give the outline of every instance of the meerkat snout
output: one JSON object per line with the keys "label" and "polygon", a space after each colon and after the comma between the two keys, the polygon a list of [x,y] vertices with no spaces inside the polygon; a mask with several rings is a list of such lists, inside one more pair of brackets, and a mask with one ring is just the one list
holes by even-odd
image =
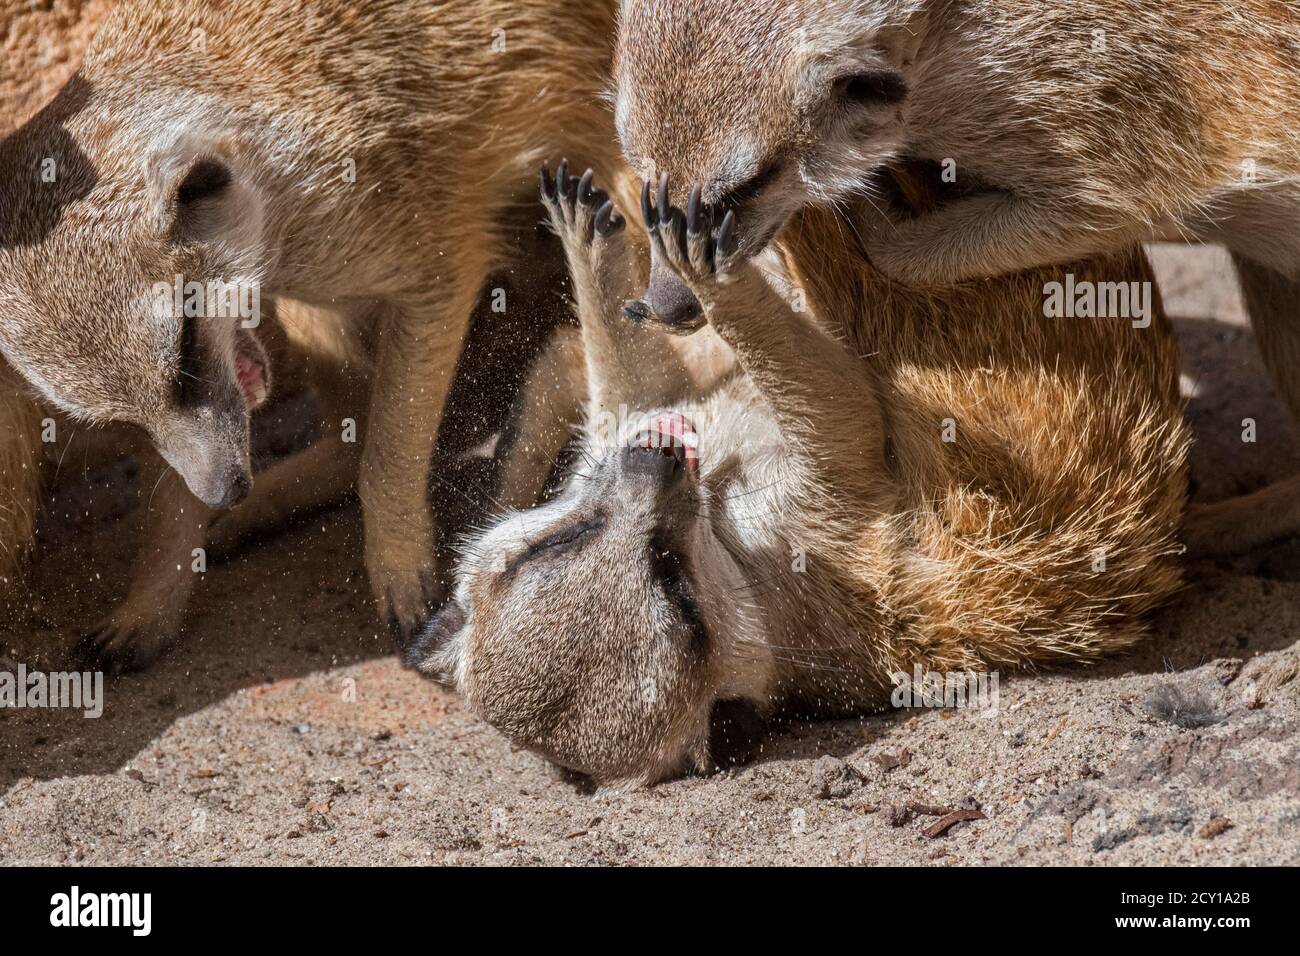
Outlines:
{"label": "meerkat snout", "polygon": [[[874,175],[897,156],[904,141],[904,116],[909,99],[919,5],[913,0],[876,0],[851,7],[722,0],[703,5],[693,0],[626,0],[620,17],[615,69],[616,130],[630,164],[644,175],[669,175],[682,191],[699,184],[705,202],[737,216],[739,249],[747,258],[760,254],[799,208],[842,200],[871,191]],[[695,323],[683,292],[653,270],[647,309],[669,319],[682,317],[686,331]],[[737,55],[742,39],[763,37],[746,48],[750,55]]]}
{"label": "meerkat snout", "polygon": [[[51,403],[78,420],[100,423],[124,421],[142,428],[196,497],[211,508],[226,509],[245,499],[252,485],[248,440],[250,414],[269,399],[271,364],[255,333],[263,314],[261,279],[265,271],[264,202],[255,175],[217,116],[201,102],[179,103],[169,98],[140,96],[131,102],[139,114],[136,124],[106,124],[100,111],[61,99],[4,142],[0,206],[8,210],[3,223],[44,223],[40,244],[18,241],[22,236],[0,235],[0,353]],[[95,145],[95,155],[80,165],[70,143]],[[140,126],[158,131],[142,146],[134,131]]]}
{"label": "meerkat snout", "polygon": [[606,785],[653,782],[689,767],[707,771],[740,758],[760,728],[758,699],[741,700],[747,689],[733,686],[737,666],[730,656],[737,624],[728,599],[740,583],[735,566],[708,526],[696,425],[684,414],[671,410],[648,413],[621,437],[609,435],[593,455],[587,479],[573,484],[563,496],[535,510],[510,515],[466,544],[454,597],[401,653],[405,665],[462,692],[470,708],[515,742]]}

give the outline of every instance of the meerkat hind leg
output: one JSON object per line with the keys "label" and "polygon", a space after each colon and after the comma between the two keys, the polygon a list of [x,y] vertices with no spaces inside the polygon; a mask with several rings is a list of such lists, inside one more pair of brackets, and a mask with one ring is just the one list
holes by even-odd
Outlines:
{"label": "meerkat hind leg", "polygon": [[312,376],[320,408],[320,437],[308,448],[277,462],[255,476],[251,495],[241,506],[215,517],[209,530],[207,548],[214,560],[228,557],[243,544],[314,513],[342,503],[355,488],[359,472],[368,404],[363,392],[364,376],[357,383],[347,379],[342,369],[331,366],[324,372],[318,365]]}
{"label": "meerkat hind leg", "polygon": [[[1300,475],[1294,475],[1246,495],[1206,505],[1191,505],[1184,522],[1184,539],[1191,557],[1207,557],[1239,553],[1278,539],[1300,534]],[[1243,294],[1261,355],[1280,393],[1296,420],[1300,423],[1300,284],[1265,266],[1234,256]]]}

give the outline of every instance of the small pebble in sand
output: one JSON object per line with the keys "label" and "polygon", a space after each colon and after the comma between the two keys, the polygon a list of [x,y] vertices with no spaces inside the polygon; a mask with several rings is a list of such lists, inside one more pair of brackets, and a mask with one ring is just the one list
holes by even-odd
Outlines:
{"label": "small pebble in sand", "polygon": [[1199,829],[1198,836],[1203,839],[1212,839],[1231,829],[1234,825],[1231,820],[1223,817],[1217,817],[1210,820]]}
{"label": "small pebble in sand", "polygon": [[841,799],[848,796],[861,785],[862,777],[855,768],[843,760],[830,755],[826,755],[817,760],[811,770],[811,788],[815,796],[820,799]]}
{"label": "small pebble in sand", "polygon": [[887,753],[874,755],[871,760],[887,772],[900,767],[907,767],[910,763],[912,754],[904,747],[898,754],[891,754]]}
{"label": "small pebble in sand", "polygon": [[884,818],[888,825],[895,828],[903,826],[915,817],[914,811],[907,807],[891,805],[885,808]]}

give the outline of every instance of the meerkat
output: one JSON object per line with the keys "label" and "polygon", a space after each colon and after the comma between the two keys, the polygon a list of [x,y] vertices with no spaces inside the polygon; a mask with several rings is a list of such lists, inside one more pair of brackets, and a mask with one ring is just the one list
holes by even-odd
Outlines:
{"label": "meerkat", "polygon": [[[137,424],[185,482],[173,504],[187,516],[174,537],[200,542],[215,514],[249,495],[248,417],[270,371],[253,330],[231,321],[192,320],[155,295],[159,283],[193,283],[201,306],[218,295],[257,289],[263,302],[289,299],[332,311],[344,335],[373,343],[373,395],[346,415],[365,426],[357,483],[364,511],[366,564],[380,613],[400,635],[414,631],[440,596],[428,486],[431,455],[471,310],[490,270],[503,256],[502,224],[528,195],[536,159],[559,149],[589,156],[610,177],[622,164],[609,113],[599,96],[612,51],[613,0],[445,3],[394,0],[357,4],[336,0],[208,3],[201,0],[127,0],[107,15],[77,71],[50,104],[0,145],[0,353],[41,398],[77,420]],[[157,620],[143,600],[131,601],[93,639],[100,657],[147,661],[173,638],[174,620]],[[356,476],[352,452],[334,442],[283,468],[271,488],[302,496],[328,495]],[[150,591],[168,590],[162,561]],[[258,492],[240,510],[265,511]],[[305,481],[324,491],[293,491]]]}
{"label": "meerkat", "polygon": [[[697,185],[683,210],[666,202],[645,209],[658,261],[678,275],[700,304],[707,323],[688,339],[626,316],[624,303],[640,281],[621,218],[603,191],[561,170],[542,192],[569,259],[585,359],[587,415],[576,472],[556,498],[534,509],[509,514],[466,541],[453,598],[403,652],[405,664],[460,690],[469,706],[514,741],[612,788],[643,785],[740,756],[766,717],[788,707],[833,716],[887,705],[897,673],[1002,670],[1089,659],[1130,646],[1147,632],[1145,615],[1175,591],[1180,579],[1175,536],[1186,492],[1187,431],[1178,394],[1176,348],[1162,313],[1145,330],[1099,318],[1067,328],[1042,322],[1040,289],[1065,271],[1050,267],[1014,274],[956,293],[918,291],[892,282],[875,270],[844,220],[825,210],[805,210],[784,234],[785,258],[797,295],[770,282],[748,256],[735,212],[711,219]],[[1071,264],[1075,276],[1149,280],[1145,259],[1134,250]],[[701,361],[709,387],[696,386]]]}
{"label": "meerkat", "polygon": [[[1300,11],[1277,0],[1173,0],[1167,2],[1000,0],[759,0],[627,0],[622,7],[616,66],[617,128],[629,157],[644,177],[666,170],[678,182],[701,182],[706,200],[738,209],[747,251],[764,245],[791,209],[869,195],[881,167],[900,157],[929,162],[937,178],[979,187],[922,215],[875,219],[866,238],[873,264],[894,278],[922,286],[948,285],[1117,249],[1163,234],[1225,244],[1233,254],[1263,359],[1293,412],[1300,416],[1300,90]],[[1189,511],[1185,539],[1196,554],[1243,550],[1279,533],[1300,533],[1299,476],[1249,497]],[[667,268],[655,268],[645,300],[651,317],[688,330],[701,322],[699,308]]]}

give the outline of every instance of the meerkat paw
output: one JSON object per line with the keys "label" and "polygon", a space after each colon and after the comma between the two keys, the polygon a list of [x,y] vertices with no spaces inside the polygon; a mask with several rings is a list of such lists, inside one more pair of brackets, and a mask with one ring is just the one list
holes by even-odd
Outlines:
{"label": "meerkat paw", "polygon": [[611,245],[622,232],[626,221],[617,211],[609,194],[593,185],[593,170],[587,169],[581,177],[569,176],[567,160],[561,160],[553,180],[545,163],[540,170],[540,189],[542,201],[548,212],[553,229],[560,238],[571,260],[580,262],[600,253],[604,246]]}
{"label": "meerkat paw", "polygon": [[412,637],[420,631],[441,601],[442,595],[434,561],[433,534],[406,533],[386,534],[367,531],[366,566],[380,616],[387,626],[399,649],[405,647]]}
{"label": "meerkat paw", "polygon": [[175,643],[178,637],[180,612],[160,611],[157,605],[146,606],[147,602],[135,602],[128,599],[107,618],[80,639],[73,648],[71,658],[74,666],[81,670],[103,671],[109,678],[144,670]]}
{"label": "meerkat paw", "polygon": [[398,649],[404,649],[416,634],[422,631],[435,610],[442,602],[442,589],[438,582],[436,571],[432,566],[414,569],[385,567],[376,567],[372,564],[369,571],[381,619],[385,622]]}
{"label": "meerkat paw", "polygon": [[655,252],[705,305],[716,299],[717,286],[730,284],[736,277],[739,265],[746,260],[740,255],[735,212],[728,209],[718,222],[718,211],[702,202],[700,185],[695,185],[691,190],[685,211],[671,205],[668,196],[668,178],[665,173],[659,180],[657,195],[652,202],[650,182],[642,183],[642,214]]}
{"label": "meerkat paw", "polygon": [[[966,280],[1008,273],[1037,264],[1035,258],[1042,262],[1053,261],[1055,254],[1043,258],[1043,249],[1018,253],[1007,237],[1026,235],[1033,220],[1026,220],[1023,205],[1002,192],[990,191],[943,204],[936,209],[911,216],[900,216],[896,211],[884,217],[863,235],[867,255],[873,266],[890,279],[912,287],[946,287]],[[1060,259],[1069,258],[1069,252],[1061,252]]]}

